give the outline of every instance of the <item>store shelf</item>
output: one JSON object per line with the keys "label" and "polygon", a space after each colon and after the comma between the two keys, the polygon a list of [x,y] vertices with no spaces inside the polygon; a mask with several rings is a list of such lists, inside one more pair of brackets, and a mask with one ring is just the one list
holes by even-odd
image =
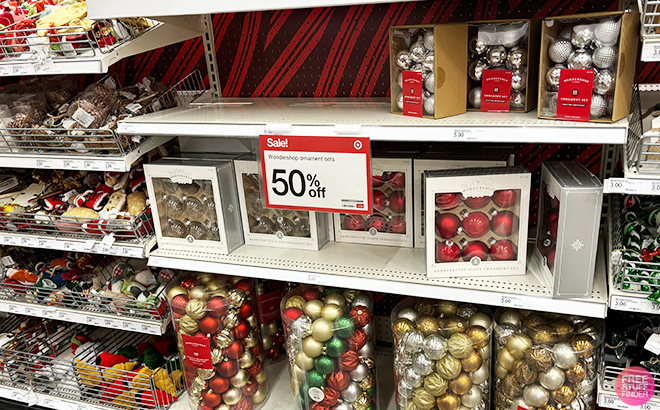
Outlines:
{"label": "store shelf", "polygon": [[604,193],[619,194],[657,195],[660,195],[660,178],[650,178],[610,178],[604,180]]}
{"label": "store shelf", "polygon": [[[266,2],[253,0],[249,1],[221,0],[195,0],[186,2],[185,7],[181,8],[181,3],[173,0],[142,0],[138,1],[126,0],[116,0],[111,2],[100,0],[88,0],[88,14],[91,19],[118,17],[131,17],[136,15],[145,16],[175,16],[185,14],[206,14],[271,10],[342,6],[387,3],[395,2],[394,0],[270,0]],[[403,2],[412,0],[397,0],[396,2]]]}
{"label": "store shelf", "polygon": [[320,136],[348,135],[369,137],[373,140],[394,141],[414,140],[419,141],[525,142],[538,143],[624,144],[628,121],[622,120],[612,124],[571,122],[538,119],[535,111],[527,113],[490,113],[472,112],[437,120],[402,116],[391,113],[388,98],[335,99],[287,98],[239,99],[226,99],[214,104],[203,104],[206,95],[189,107],[180,107],[125,120],[119,124],[118,132],[122,134],[137,135],[205,136],[254,137],[265,134]]}
{"label": "store shelf", "polygon": [[96,156],[80,155],[65,153],[60,154],[40,153],[16,153],[0,152],[0,167],[7,168],[63,169],[101,171],[124,172],[129,171],[132,164],[144,154],[174,138],[172,137],[164,137],[150,137],[135,149],[128,153],[122,156]]}
{"label": "store shelf", "polygon": [[351,288],[396,294],[511,307],[567,314],[579,313],[585,316],[605,318],[607,309],[607,294],[604,257],[601,251],[598,256],[592,298],[578,299],[552,299],[550,292],[532,272],[539,267],[529,258],[527,275],[521,276],[458,278],[426,278],[424,249],[398,248],[382,246],[330,243],[318,252],[245,245],[230,255],[220,255],[195,252],[156,250],[150,256],[148,264],[155,267],[170,268],[322,285],[346,287],[350,284]]}
{"label": "store shelf", "polygon": [[15,246],[49,249],[68,251],[75,251],[133,258],[145,258],[149,256],[149,252],[156,244],[156,240],[155,236],[150,237],[142,241],[136,242],[115,242],[109,247],[102,246],[100,242],[102,238],[92,239],[82,239],[62,237],[57,238],[49,235],[39,236],[41,235],[0,232],[0,245]]}
{"label": "store shelf", "polygon": [[[633,407],[623,402],[618,396],[614,388],[614,382],[619,371],[608,366],[607,365],[603,371],[605,373],[598,376],[597,399],[598,406],[602,408],[609,409],[627,410],[633,408]],[[660,410],[660,396],[658,396],[657,387],[657,378],[656,381],[656,393],[648,402],[640,406],[634,407],[642,410]]]}
{"label": "store shelf", "polygon": [[[184,16],[182,17],[161,19],[161,23],[132,40],[121,45],[111,51],[105,53],[98,49],[91,49],[88,54],[83,54],[70,58],[54,58],[37,61],[31,54],[27,54],[25,59],[20,58],[4,59],[0,60],[0,77],[7,76],[66,74],[95,74],[106,73],[110,66],[127,57],[187,40],[201,35],[204,29],[199,16]],[[134,5],[139,2],[131,1],[131,7],[124,6],[132,17],[136,15],[132,10]]]}
{"label": "store shelf", "polygon": [[617,285],[613,284],[613,275],[609,275],[609,299],[610,297],[609,307],[614,310],[627,311],[631,312],[646,313],[660,314],[660,304],[649,300],[646,298],[646,294],[636,294],[619,290]]}
{"label": "store shelf", "polygon": [[0,397],[29,405],[30,407],[35,405],[46,408],[58,410],[106,410],[109,408],[102,406],[96,406],[89,403],[85,403],[83,404],[76,400],[50,396],[50,395],[40,393],[28,392],[28,390],[14,387],[3,386],[0,389]]}

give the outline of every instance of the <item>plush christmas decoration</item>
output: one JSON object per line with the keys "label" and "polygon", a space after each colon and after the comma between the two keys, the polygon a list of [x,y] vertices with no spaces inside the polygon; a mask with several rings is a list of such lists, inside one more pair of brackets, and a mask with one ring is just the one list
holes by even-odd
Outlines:
{"label": "plush christmas decoration", "polygon": [[153,346],[165,357],[174,355],[177,351],[177,346],[172,340],[168,339],[162,339]]}
{"label": "plush christmas decoration", "polygon": [[175,370],[171,372],[170,373],[170,378],[172,382],[177,389],[180,389],[184,387],[183,380],[183,374],[182,370]]}
{"label": "plush christmas decoration", "polygon": [[74,360],[77,372],[81,383],[87,387],[92,388],[99,386],[102,381],[101,373],[97,371],[95,367],[88,364],[76,358]]}
{"label": "plush christmas decoration", "polygon": [[125,392],[129,391],[129,386],[127,381],[123,378],[119,378],[110,384],[106,384],[101,393],[101,400],[107,402],[111,402],[118,396]]}
{"label": "plush christmas decoration", "polygon": [[146,288],[138,282],[125,280],[120,293],[123,293],[136,299],[140,294],[146,290]]}
{"label": "plush christmas decoration", "polygon": [[128,362],[127,358],[121,355],[117,354],[112,354],[106,351],[99,354],[96,358],[95,363],[100,366],[105,367],[111,367],[116,364]]}
{"label": "plush christmas decoration", "polygon": [[135,359],[138,357],[138,353],[136,348],[133,346],[126,346],[117,350],[117,354],[121,355],[130,360]]}
{"label": "plush christmas decoration", "polygon": [[131,386],[131,389],[138,391],[146,390],[150,390],[150,379],[152,375],[152,370],[145,366],[141,366],[143,367],[138,368],[137,372],[132,373],[133,377],[129,382]]}
{"label": "plush christmas decoration", "polygon": [[41,206],[44,210],[49,211],[65,211],[68,207],[67,203],[54,196],[47,198],[41,198],[37,200],[37,204]]}
{"label": "plush christmas decoration", "polygon": [[74,335],[71,339],[71,346],[72,352],[75,356],[77,350],[81,345],[90,341],[86,336],[82,335]]}
{"label": "plush christmas decoration", "polygon": [[162,407],[167,406],[173,403],[177,399],[170,395],[160,390],[156,390],[154,396],[154,392],[150,390],[145,391],[137,394],[136,396],[137,402],[147,409],[153,409],[157,406]]}
{"label": "plush christmas decoration", "polygon": [[168,373],[165,369],[161,368],[153,372],[152,378],[157,389],[158,389],[176,398],[176,389],[174,384],[170,378]]}
{"label": "plush christmas decoration", "polygon": [[[152,371],[162,366],[165,362],[162,354],[154,347],[151,346],[143,352],[138,358],[139,362],[150,368]],[[139,347],[138,350],[139,353]]]}
{"label": "plush christmas decoration", "polygon": [[147,289],[151,289],[158,286],[159,282],[156,277],[149,269],[145,268],[138,272],[133,278],[133,280],[143,286]]}
{"label": "plush christmas decoration", "polygon": [[103,380],[108,384],[112,384],[117,379],[125,376],[127,372],[131,371],[137,366],[137,362],[127,362],[116,364],[110,368],[103,371]]}
{"label": "plush christmas decoration", "polygon": [[138,344],[136,347],[138,354],[138,355],[142,355],[145,351],[151,348],[152,346],[151,344],[147,342],[145,342]]}
{"label": "plush christmas decoration", "polygon": [[80,194],[79,194],[72,199],[74,206],[79,207],[83,207],[98,211],[104,208],[108,201],[109,194],[107,192],[88,190]]}
{"label": "plush christmas decoration", "polygon": [[129,390],[121,393],[117,396],[110,402],[113,406],[130,410],[134,409],[136,404],[135,392]]}

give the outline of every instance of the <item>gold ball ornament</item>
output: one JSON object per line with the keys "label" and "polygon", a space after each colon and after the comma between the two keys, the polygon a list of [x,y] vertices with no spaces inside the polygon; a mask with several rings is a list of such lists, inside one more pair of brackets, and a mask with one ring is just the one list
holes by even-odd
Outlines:
{"label": "gold ball ornament", "polygon": [[366,392],[368,390],[374,387],[375,382],[374,377],[370,374],[368,374],[363,380],[358,383],[358,384],[362,390]]}
{"label": "gold ball ornament", "polygon": [[445,337],[449,337],[454,334],[461,333],[465,333],[468,327],[467,320],[459,316],[455,316],[448,319],[444,324],[443,329],[443,333]]}
{"label": "gold ball ornament", "polygon": [[318,318],[313,322],[312,327],[312,337],[320,342],[324,342],[332,338],[334,331],[334,327],[333,323],[326,319],[322,318]]}
{"label": "gold ball ornament", "polygon": [[594,351],[594,347],[593,343],[594,339],[588,334],[579,334],[572,337],[571,342],[572,347],[577,353],[580,358],[588,358],[592,356]]}
{"label": "gold ball ornament", "polygon": [[221,362],[224,358],[224,356],[222,352],[222,349],[217,348],[213,348],[211,352],[211,356],[212,362],[213,364],[217,364]]}
{"label": "gold ball ornament", "polygon": [[210,297],[209,293],[206,291],[206,287],[203,285],[198,285],[191,288],[188,294],[193,300],[199,299],[197,300],[207,301]]}
{"label": "gold ball ornament", "polygon": [[321,311],[321,317],[332,322],[334,322],[338,318],[343,315],[343,309],[337,305],[333,304],[328,304],[323,307]]}
{"label": "gold ball ornament", "polygon": [[447,380],[437,373],[435,372],[424,378],[423,384],[424,389],[434,396],[439,396],[443,394],[447,391],[448,385]]}
{"label": "gold ball ornament", "polygon": [[519,359],[524,358],[525,352],[531,348],[533,344],[532,340],[526,334],[522,333],[515,333],[507,338],[506,345],[506,349],[514,358]]}
{"label": "gold ball ornament", "polygon": [[539,384],[536,383],[525,387],[523,391],[523,398],[525,403],[530,406],[539,407],[544,405],[548,403],[550,397],[550,393],[544,388]]}
{"label": "gold ball ornament", "polygon": [[197,321],[188,315],[186,314],[179,319],[179,326],[181,330],[182,331],[187,333],[188,334],[194,334],[199,328]]}
{"label": "gold ball ornament", "polygon": [[469,336],[464,333],[454,333],[447,341],[447,348],[450,354],[459,359],[463,359],[468,357],[474,349],[472,340]]}
{"label": "gold ball ornament", "polygon": [[246,369],[253,365],[255,361],[255,357],[253,353],[249,350],[246,350],[243,354],[239,359],[239,364],[241,369]]}
{"label": "gold ball ornament", "polygon": [[539,344],[549,344],[556,343],[557,338],[551,326],[545,325],[539,325],[534,328],[530,330],[530,334],[532,337],[534,343]]}
{"label": "gold ball ornament", "polygon": [[300,368],[304,370],[310,370],[314,368],[314,359],[308,356],[303,352],[298,352],[295,357],[295,364]]}
{"label": "gold ball ornament", "polygon": [[206,301],[199,299],[191,299],[187,304],[185,309],[187,315],[193,319],[198,320],[202,318],[206,315],[207,311],[206,306]]}
{"label": "gold ball ornament", "polygon": [[516,360],[505,347],[499,351],[497,359],[497,364],[506,370],[511,371]]}
{"label": "gold ball ornament", "polygon": [[498,390],[503,392],[508,399],[513,399],[521,395],[523,391],[523,385],[518,382],[512,374],[507,374],[507,376],[503,378],[498,386]]}
{"label": "gold ball ornament", "polygon": [[431,316],[422,316],[417,322],[417,328],[425,337],[430,335],[438,331],[438,323],[437,319]]}
{"label": "gold ball ornament", "polygon": [[201,284],[206,285],[213,279],[214,279],[214,275],[209,273],[199,273],[196,278],[196,281]]}
{"label": "gold ball ornament", "polygon": [[543,318],[536,314],[531,314],[527,316],[522,320],[523,327],[524,326],[529,329],[533,329],[541,325],[545,325],[546,321]]}
{"label": "gold ball ornament", "polygon": [[313,320],[315,320],[321,317],[321,310],[323,309],[324,305],[322,301],[313,299],[306,302],[303,310],[304,314],[308,316]]}
{"label": "gold ball ornament", "polygon": [[302,351],[308,356],[312,358],[316,358],[316,357],[321,355],[323,351],[324,344],[318,341],[311,336],[308,336],[303,340],[302,345]]}
{"label": "gold ball ornament", "polygon": [[550,404],[546,404],[546,405],[539,407],[538,406],[538,410],[557,410],[557,409],[554,405]]}
{"label": "gold ball ornament", "polygon": [[203,369],[199,368],[201,369],[197,369],[197,376],[203,378],[201,379],[207,380],[211,378],[214,374],[215,373],[215,369],[214,368],[208,369]]}
{"label": "gold ball ornament", "polygon": [[461,403],[459,396],[450,392],[446,392],[446,393],[440,396],[436,400],[436,405],[439,410],[459,410]]}
{"label": "gold ball ornament", "polygon": [[435,302],[433,301],[422,299],[424,300],[419,300],[415,305],[415,309],[416,309],[420,316],[430,316],[434,315],[435,311]]}
{"label": "gold ball ornament", "polygon": [[497,363],[495,363],[494,368],[494,372],[495,376],[499,379],[501,379],[505,378],[508,373],[508,371]]}
{"label": "gold ball ornament", "polygon": [[533,365],[526,361],[522,360],[517,360],[514,364],[512,371],[513,375],[518,382],[523,385],[528,385],[533,383],[538,377],[538,373]]}
{"label": "gold ball ornament", "polygon": [[474,384],[480,384],[487,380],[488,380],[490,373],[490,362],[485,362],[480,368],[473,372],[472,373],[472,379]]}
{"label": "gold ball ornament", "polygon": [[573,324],[567,320],[563,319],[556,319],[549,323],[549,324],[553,329],[556,336],[559,341],[566,341],[573,331]]}
{"label": "gold ball ornament", "polygon": [[462,367],[460,360],[451,355],[445,355],[440,359],[436,361],[436,370],[439,375],[444,378],[448,380],[454,379],[460,374]]}
{"label": "gold ball ornament", "polygon": [[248,350],[256,346],[258,342],[259,338],[255,330],[252,330],[244,340],[245,346]]}
{"label": "gold ball ornament", "polygon": [[272,346],[274,341],[272,336],[265,334],[263,334],[262,337],[262,342],[264,350],[269,350]]}
{"label": "gold ball ornament", "polygon": [[351,303],[360,293],[360,291],[351,289],[345,289],[342,293],[342,294],[348,303]]}
{"label": "gold ball ornament", "polygon": [[457,302],[449,301],[438,301],[436,307],[436,311],[438,315],[442,315],[446,317],[451,317],[456,316],[458,310],[458,306],[459,306]]}
{"label": "gold ball ornament", "polygon": [[507,323],[517,328],[521,327],[521,316],[519,312],[515,310],[511,309],[504,309],[500,314],[498,319],[498,323],[501,324]]}
{"label": "gold ball ornament", "polygon": [[223,400],[225,404],[232,406],[237,404],[240,400],[242,396],[242,392],[241,389],[237,388],[232,388],[228,390],[223,394]]}
{"label": "gold ball ornament", "polygon": [[216,346],[221,349],[225,349],[226,348],[232,343],[232,339],[231,332],[229,329],[224,329],[218,333],[214,336],[213,337],[213,341]]}
{"label": "gold ball ornament", "polygon": [[214,278],[213,280],[209,281],[206,285],[206,291],[210,293],[215,292],[226,287],[226,283],[218,278]]}
{"label": "gold ball ornament", "polygon": [[258,383],[264,383],[267,379],[267,373],[265,369],[265,367],[255,378]]}
{"label": "gold ball ornament", "polygon": [[586,370],[582,362],[577,362],[571,367],[565,371],[566,377],[569,381],[575,385],[577,385],[583,381],[586,377]]}
{"label": "gold ball ornament", "polygon": [[248,325],[249,324],[254,330],[258,325],[258,320],[257,315],[254,314],[247,318]]}
{"label": "gold ball ornament", "polygon": [[240,388],[244,387],[248,382],[249,380],[249,376],[247,372],[245,370],[241,369],[235,376],[230,379],[231,384],[235,387]]}
{"label": "gold ball ornament", "polygon": [[419,388],[413,392],[413,397],[412,401],[418,409],[423,410],[428,410],[432,409],[435,403],[435,397],[423,388]]}
{"label": "gold ball ornament", "polygon": [[479,353],[481,354],[483,360],[489,360],[491,357],[491,353],[492,349],[490,343],[482,348],[479,349]]}
{"label": "gold ball ornament", "polygon": [[207,385],[206,381],[202,378],[198,376],[193,379],[193,381],[191,384],[191,392],[193,396],[199,397],[206,386]]}
{"label": "gold ball ornament", "polygon": [[469,391],[473,384],[472,380],[469,374],[463,372],[456,378],[449,381],[448,385],[452,392],[458,395],[462,395],[467,393]]}
{"label": "gold ball ornament", "polygon": [[303,311],[306,303],[306,301],[303,297],[298,295],[295,295],[290,297],[287,301],[285,305],[287,309],[293,307],[295,307]]}
{"label": "gold ball ornament", "polygon": [[266,335],[273,336],[278,332],[279,328],[278,322],[276,321],[264,324],[263,327],[264,332]]}
{"label": "gold ball ornament", "polygon": [[413,323],[409,320],[404,318],[400,318],[395,321],[393,327],[393,332],[396,338],[399,339],[408,331],[413,329],[414,327]]}
{"label": "gold ball ornament", "polygon": [[462,367],[464,371],[469,372],[473,372],[477,370],[482,366],[483,360],[480,354],[477,350],[472,350],[469,355],[469,356],[461,360]]}
{"label": "gold ball ornament", "polygon": [[565,384],[552,392],[552,396],[553,400],[559,404],[564,405],[569,405],[575,398],[577,394],[573,386]]}
{"label": "gold ball ornament", "polygon": [[489,344],[490,336],[485,328],[479,325],[474,325],[467,328],[465,332],[471,339],[473,343],[474,348],[477,349],[482,348]]}
{"label": "gold ball ornament", "polygon": [[486,329],[490,329],[492,324],[492,319],[488,314],[481,312],[475,312],[468,320],[468,327],[475,326],[480,326]]}
{"label": "gold ball ornament", "polygon": [[185,287],[181,286],[174,286],[168,291],[167,295],[170,300],[174,298],[176,296],[180,294],[188,295],[188,291]]}
{"label": "gold ball ornament", "polygon": [[241,289],[231,289],[227,295],[227,300],[231,308],[237,309],[241,307],[244,303],[246,299],[246,293]]}
{"label": "gold ball ornament", "polygon": [[264,362],[266,358],[266,356],[265,351],[262,351],[257,357],[258,360],[262,362]]}
{"label": "gold ball ornament", "polygon": [[526,352],[526,358],[541,372],[547,371],[553,364],[553,359],[550,350],[544,346],[534,346]]}
{"label": "gold ball ornament", "polygon": [[268,394],[268,387],[265,385],[260,385],[256,393],[251,397],[253,404],[259,404],[263,402],[266,398]]}
{"label": "gold ball ornament", "polygon": [[304,381],[304,377],[306,372],[296,365],[295,364],[291,366],[291,377],[295,379],[300,382]]}
{"label": "gold ball ornament", "polygon": [[[223,288],[219,288],[219,289],[212,291],[209,292],[209,299],[215,296],[220,296],[224,298],[228,297],[228,293],[227,289]],[[225,405],[220,405],[223,406]]]}
{"label": "gold ball ornament", "polygon": [[326,305],[333,304],[338,306],[342,308],[346,305],[346,299],[339,293],[333,293],[328,295],[327,295],[324,300],[324,301]]}

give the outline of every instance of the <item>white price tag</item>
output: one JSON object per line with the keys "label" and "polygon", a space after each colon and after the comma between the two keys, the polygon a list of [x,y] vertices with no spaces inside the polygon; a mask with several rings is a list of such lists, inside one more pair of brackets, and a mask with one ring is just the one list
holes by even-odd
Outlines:
{"label": "white price tag", "polygon": [[53,71],[55,68],[55,64],[51,58],[47,58],[36,64],[34,65],[35,72],[43,73],[47,73]]}
{"label": "white price tag", "polygon": [[36,162],[36,168],[39,169],[50,169],[57,168],[57,164],[60,163],[61,165],[61,161],[57,161],[53,159],[37,159]]}
{"label": "white price tag", "polygon": [[660,304],[649,300],[644,297],[631,297],[616,295],[612,295],[610,307],[615,310],[648,313],[660,313]]}
{"label": "white price tag", "polygon": [[86,316],[86,318],[85,323],[89,325],[100,326],[103,324],[102,319],[96,317],[90,316]]}
{"label": "white price tag", "polygon": [[13,64],[12,67],[12,75],[26,75],[31,74],[34,72],[34,68],[32,64]]}
{"label": "white price tag", "polygon": [[140,331],[140,327],[137,323],[126,321],[122,321],[122,329],[124,330],[133,331],[137,332]]}
{"label": "white price tag", "polygon": [[92,123],[94,121],[94,117],[81,108],[78,108],[71,117],[85,128],[89,127]]}
{"label": "white price tag", "polygon": [[520,308],[530,307],[525,303],[524,299],[518,296],[508,295],[503,295],[501,296],[500,305],[502,306]]}
{"label": "white price tag", "polygon": [[453,131],[453,139],[459,141],[475,141],[479,138],[474,134],[473,130],[467,129],[456,129],[454,130]]}
{"label": "white price tag", "polygon": [[599,406],[611,409],[627,410],[630,407],[624,403],[617,397],[613,395],[605,394],[599,394],[599,398],[598,402]]}
{"label": "white price tag", "polygon": [[66,321],[70,322],[79,323],[86,323],[85,318],[87,317],[84,315],[80,314],[71,312],[63,311],[59,311],[58,310],[57,315],[58,320]]}
{"label": "white price tag", "polygon": [[25,306],[13,304],[9,306],[9,313],[16,314],[24,314],[25,312]]}
{"label": "white price tag", "polygon": [[126,168],[124,163],[119,161],[106,161],[105,166],[105,170],[108,171],[121,172],[125,172]]}
{"label": "white price tag", "polygon": [[310,272],[307,279],[307,283],[317,285],[325,285],[325,283],[323,275],[319,274],[311,274]]}
{"label": "white price tag", "polygon": [[50,408],[57,409],[57,408],[54,403],[55,401],[54,399],[50,398],[44,398],[40,405],[40,406]]}
{"label": "white price tag", "polygon": [[21,391],[13,391],[10,398],[13,400],[18,401],[25,402],[26,398],[26,393]]}
{"label": "white price tag", "polygon": [[96,241],[92,239],[88,240],[86,240],[82,245],[83,250],[87,252],[91,252],[94,246]]}
{"label": "white price tag", "polygon": [[104,161],[90,160],[85,160],[83,161],[84,169],[89,170],[95,170],[97,171],[104,170]]}
{"label": "white price tag", "polygon": [[155,335],[161,335],[162,333],[160,326],[154,325],[141,324],[140,327],[140,333],[150,334]]}
{"label": "white price tag", "polygon": [[82,160],[63,160],[63,168],[66,169],[71,169],[80,170],[84,169],[84,163],[86,163]]}
{"label": "white price tag", "polygon": [[21,241],[19,237],[17,237],[6,235],[8,236],[4,236],[4,244],[7,245],[15,246],[19,246],[21,245]]}
{"label": "white price tag", "polygon": [[39,239],[37,238],[30,238],[25,237],[21,238],[21,246],[28,247],[39,247]]}
{"label": "white price tag", "polygon": [[363,214],[371,214],[371,198],[370,139],[363,137],[313,137],[262,135],[260,139],[260,147],[266,206],[270,208],[300,209],[330,212],[341,212]]}
{"label": "white price tag", "polygon": [[111,248],[115,241],[114,234],[108,234],[110,235],[105,235],[99,245],[101,249],[107,249]]}
{"label": "white price tag", "polygon": [[121,255],[126,257],[133,258],[142,258],[143,256],[143,249],[141,248],[132,247],[124,246],[125,247],[121,247]]}
{"label": "white price tag", "polygon": [[24,309],[24,314],[29,316],[42,317],[42,311],[44,310],[39,307],[29,306],[25,306]]}
{"label": "white price tag", "polygon": [[66,251],[84,251],[84,244],[80,242],[72,241],[66,241],[62,243],[62,249]]}
{"label": "white price tag", "polygon": [[121,323],[119,320],[114,319],[110,319],[104,318],[103,321],[103,327],[116,329],[120,329],[122,328]]}
{"label": "white price tag", "polygon": [[623,193],[639,194],[656,195],[660,194],[660,180],[631,179],[623,178],[611,178],[606,180],[605,179],[604,189],[604,193],[618,193],[625,194]]}
{"label": "white price tag", "polygon": [[121,122],[120,121],[117,132],[120,134],[131,134],[135,133],[136,129],[135,125],[127,123]]}
{"label": "white price tag", "polygon": [[49,239],[40,239],[42,238],[38,239],[38,246],[39,248],[52,249],[56,249],[57,244],[55,240]]}
{"label": "white price tag", "polygon": [[55,308],[51,307],[52,308],[47,308],[42,310],[42,317],[50,319],[56,319],[57,315],[57,310],[56,312]]}

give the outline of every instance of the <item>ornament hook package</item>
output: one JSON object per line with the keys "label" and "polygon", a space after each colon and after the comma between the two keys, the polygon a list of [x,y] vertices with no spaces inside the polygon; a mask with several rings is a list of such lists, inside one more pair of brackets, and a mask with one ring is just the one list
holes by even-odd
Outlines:
{"label": "ornament hook package", "polygon": [[153,211],[158,244],[160,248],[168,249],[227,254],[235,250],[243,244],[235,181],[232,160],[200,160],[168,158],[154,163],[144,165],[145,175]]}
{"label": "ornament hook package", "polygon": [[466,169],[425,171],[425,206],[426,210],[425,223],[426,227],[435,227],[434,235],[426,234],[426,264],[428,277],[524,275],[526,271],[526,253],[531,174],[521,166],[495,168],[470,168]]}
{"label": "ornament hook package", "polygon": [[552,289],[553,297],[570,298],[591,296],[598,243],[598,236],[602,206],[603,187],[601,182],[583,166],[575,162],[545,162],[542,167],[539,208],[539,216],[536,245],[534,249],[534,258],[540,266],[538,273],[542,282]]}

